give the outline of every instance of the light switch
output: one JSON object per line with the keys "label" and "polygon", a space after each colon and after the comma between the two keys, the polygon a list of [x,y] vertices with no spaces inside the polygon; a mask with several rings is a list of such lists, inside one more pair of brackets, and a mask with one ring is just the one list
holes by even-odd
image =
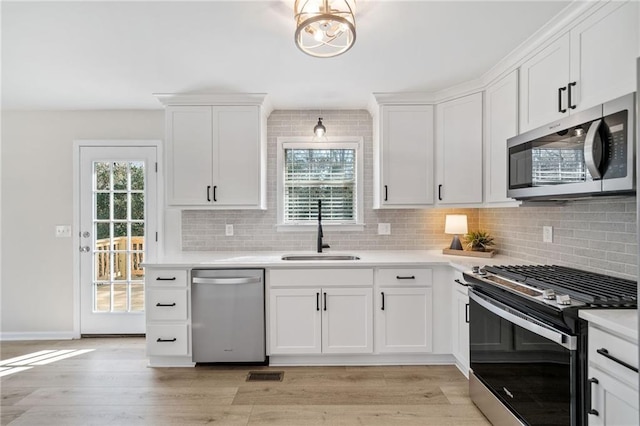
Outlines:
{"label": "light switch", "polygon": [[233,236],[234,234],[234,228],[233,224],[226,224],[225,227],[225,235],[228,236]]}
{"label": "light switch", "polygon": [[58,238],[66,238],[71,237],[71,226],[69,225],[56,225],[55,232],[55,236]]}
{"label": "light switch", "polygon": [[391,233],[391,228],[390,223],[379,223],[378,226],[378,234],[381,235],[390,235]]}

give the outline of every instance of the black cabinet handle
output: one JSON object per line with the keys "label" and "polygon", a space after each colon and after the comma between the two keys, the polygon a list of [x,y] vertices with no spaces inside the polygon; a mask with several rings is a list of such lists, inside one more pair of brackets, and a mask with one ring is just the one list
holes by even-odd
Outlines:
{"label": "black cabinet handle", "polygon": [[170,304],[165,304],[157,302],[156,307],[172,307],[176,306],[176,304],[175,302]]}
{"label": "black cabinet handle", "polygon": [[217,190],[217,186],[213,186],[213,201],[216,202],[217,202],[217,193],[216,195]]}
{"label": "black cabinet handle", "polygon": [[388,186],[386,185],[384,185],[384,189],[385,193],[384,197],[384,201],[388,201]]}
{"label": "black cabinet handle", "polygon": [[324,311],[328,310],[327,309],[327,293],[325,292],[323,293],[324,303]]}
{"label": "black cabinet handle", "polygon": [[318,291],[316,294],[316,310],[319,311],[320,311],[320,300],[319,302],[320,297],[320,293]]}
{"label": "black cabinet handle", "polygon": [[207,201],[210,202],[211,200],[210,194],[211,186],[207,186]]}
{"label": "black cabinet handle", "polygon": [[567,89],[566,86],[564,87],[560,87],[558,90],[558,112],[562,113],[566,113],[567,110],[562,108],[562,92],[566,90]]}
{"label": "black cabinet handle", "polygon": [[156,280],[159,281],[175,281],[176,279],[176,277],[165,278],[163,277],[157,277]]}
{"label": "black cabinet handle", "polygon": [[439,201],[440,201],[444,200],[442,198],[442,186],[444,185],[440,184],[438,186],[438,197]]}
{"label": "black cabinet handle", "polygon": [[381,292],[382,300],[381,310],[385,311],[385,299],[384,292]]}
{"label": "black cabinet handle", "polygon": [[177,341],[177,338],[167,339],[158,338],[157,341],[158,342],[173,342]]}
{"label": "black cabinet handle", "polygon": [[465,323],[469,323],[469,303],[468,303],[466,304],[465,305]]}
{"label": "black cabinet handle", "polygon": [[589,402],[589,407],[587,411],[588,414],[592,415],[599,416],[599,412],[596,410],[592,408],[592,396],[593,394],[592,389],[592,385],[595,384],[599,384],[599,382],[597,378],[590,378],[589,380],[588,378],[589,388],[589,396],[588,394]]}
{"label": "black cabinet handle", "polygon": [[413,276],[396,276],[396,279],[401,280],[415,280],[415,276],[411,275]]}
{"label": "black cabinet handle", "polygon": [[463,286],[468,287],[470,286],[470,284],[463,282],[458,279],[456,279],[453,281]]}
{"label": "black cabinet handle", "polygon": [[599,348],[596,352],[617,363],[637,373],[639,372],[638,368],[634,367],[634,366],[623,361],[610,354],[609,354],[608,350],[604,348]]}
{"label": "black cabinet handle", "polygon": [[571,82],[568,86],[568,104],[570,109],[576,109],[577,106],[572,103],[573,102],[572,97],[572,87],[576,86],[577,83],[575,82]]}

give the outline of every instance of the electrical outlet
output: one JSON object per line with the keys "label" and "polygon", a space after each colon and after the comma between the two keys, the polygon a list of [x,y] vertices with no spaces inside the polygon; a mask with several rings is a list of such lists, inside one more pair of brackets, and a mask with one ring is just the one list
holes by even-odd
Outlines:
{"label": "electrical outlet", "polygon": [[234,228],[233,224],[226,224],[225,229],[225,235],[228,236],[233,236],[234,234]]}
{"label": "electrical outlet", "polygon": [[390,235],[391,233],[391,228],[390,223],[379,223],[378,226],[378,234],[381,235]]}
{"label": "electrical outlet", "polygon": [[551,226],[543,226],[543,242],[550,243],[554,242],[553,241],[553,227]]}
{"label": "electrical outlet", "polygon": [[69,225],[57,225],[55,228],[55,236],[58,238],[66,238],[71,237],[71,226]]}

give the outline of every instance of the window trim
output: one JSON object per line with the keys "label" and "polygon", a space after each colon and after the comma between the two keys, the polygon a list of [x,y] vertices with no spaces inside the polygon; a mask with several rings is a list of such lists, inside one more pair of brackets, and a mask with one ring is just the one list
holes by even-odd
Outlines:
{"label": "window trim", "polygon": [[277,137],[277,205],[277,219],[276,228],[278,232],[304,232],[315,231],[317,224],[313,222],[303,224],[299,223],[293,224],[284,224],[284,149],[298,149],[355,149],[356,161],[356,222],[344,224],[336,223],[323,223],[324,230],[338,229],[342,231],[364,231],[364,168],[363,137],[348,136],[342,137],[326,137],[327,142],[314,142],[312,137]]}

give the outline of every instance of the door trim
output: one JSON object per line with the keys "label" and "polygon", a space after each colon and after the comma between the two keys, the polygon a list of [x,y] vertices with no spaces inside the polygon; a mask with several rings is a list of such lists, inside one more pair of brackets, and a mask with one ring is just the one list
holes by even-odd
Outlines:
{"label": "door trim", "polygon": [[[80,288],[81,284],[80,269],[80,238],[79,233],[80,225],[80,152],[82,147],[155,147],[157,158],[157,211],[156,215],[158,234],[157,257],[161,257],[163,251],[162,236],[164,212],[164,168],[162,146],[162,140],[116,140],[107,139],[103,140],[73,140],[73,208],[72,231],[73,269],[73,331],[72,338],[78,340],[81,336],[80,325],[81,311]],[[146,257],[147,262],[156,260]]]}

